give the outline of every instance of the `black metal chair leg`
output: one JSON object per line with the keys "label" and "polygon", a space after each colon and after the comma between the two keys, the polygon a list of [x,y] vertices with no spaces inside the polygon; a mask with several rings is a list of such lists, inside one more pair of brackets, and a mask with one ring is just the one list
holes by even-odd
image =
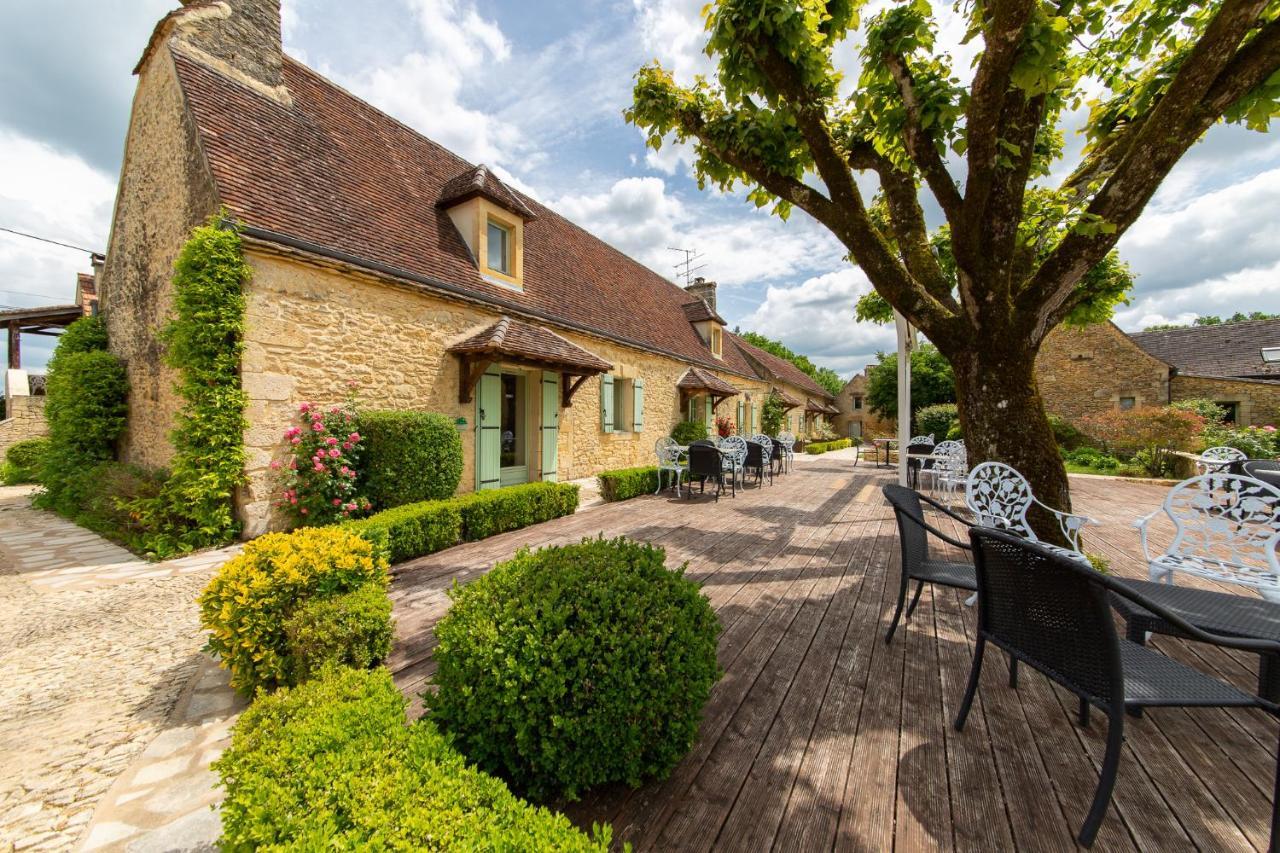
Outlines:
{"label": "black metal chair leg", "polygon": [[885,637],[885,644],[890,643],[903,611],[909,580],[904,572],[902,577],[898,599],[894,615]]}
{"label": "black metal chair leg", "polygon": [[1079,700],[1079,712],[1078,719],[1080,727],[1088,727],[1090,720],[1090,703],[1082,696]]}
{"label": "black metal chair leg", "polygon": [[1015,690],[1018,690],[1018,659],[1010,657],[1009,666],[1009,687]]}
{"label": "black metal chair leg", "polygon": [[924,584],[924,583],[921,579],[918,583],[911,602],[906,611],[906,617],[909,621],[920,600]]}
{"label": "black metal chair leg", "polygon": [[1277,847],[1277,841],[1280,836],[1280,750],[1277,752],[1277,769],[1275,777],[1273,796],[1273,806],[1271,820],[1271,830],[1268,848],[1268,853],[1276,853]]}
{"label": "black metal chair leg", "polygon": [[1091,847],[1109,806],[1117,774],[1124,739],[1123,728],[1125,714],[1118,708],[1112,708],[1108,715],[1108,725],[1107,746],[1099,781],[1091,807],[1078,837],[1079,842],[1086,847]]}
{"label": "black metal chair leg", "polygon": [[957,731],[962,730],[969,712],[978,687],[985,647],[985,637],[979,636],[975,644],[974,657],[966,691],[954,722],[954,726]]}

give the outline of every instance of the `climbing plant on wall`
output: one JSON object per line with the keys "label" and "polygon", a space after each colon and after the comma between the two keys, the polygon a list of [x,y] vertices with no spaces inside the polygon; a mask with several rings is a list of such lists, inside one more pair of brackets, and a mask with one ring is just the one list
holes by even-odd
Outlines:
{"label": "climbing plant on wall", "polygon": [[194,230],[175,263],[174,287],[175,315],[161,335],[167,347],[166,362],[180,374],[175,388],[184,402],[171,435],[175,451],[170,475],[160,495],[139,508],[150,517],[148,549],[160,555],[226,543],[239,532],[232,505],[235,489],[243,483],[245,455],[242,438],[247,424],[244,413],[247,400],[240,381],[245,309],[244,284],[252,272],[243,256],[241,237],[221,216]]}

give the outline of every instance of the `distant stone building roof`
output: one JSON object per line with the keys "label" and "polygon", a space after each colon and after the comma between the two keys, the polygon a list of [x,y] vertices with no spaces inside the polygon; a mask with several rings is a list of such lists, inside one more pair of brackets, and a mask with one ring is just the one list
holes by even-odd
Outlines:
{"label": "distant stone building roof", "polygon": [[1280,363],[1268,363],[1262,360],[1261,349],[1269,347],[1280,347],[1280,320],[1257,320],[1150,332],[1130,333],[1129,337],[1149,354],[1174,367],[1178,373],[1212,377],[1227,377],[1280,380]]}

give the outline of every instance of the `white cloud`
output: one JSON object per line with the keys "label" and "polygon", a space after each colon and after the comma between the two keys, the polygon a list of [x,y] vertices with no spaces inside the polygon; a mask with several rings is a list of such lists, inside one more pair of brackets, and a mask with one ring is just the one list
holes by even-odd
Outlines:
{"label": "white cloud", "polygon": [[795,351],[806,354],[819,365],[831,367],[846,378],[873,362],[876,351],[893,350],[895,339],[893,327],[854,322],[853,315],[856,300],[872,288],[863,270],[846,264],[837,270],[810,278],[795,286],[772,286],[768,288],[764,302],[750,315],[743,320],[743,327],[781,341]]}
{"label": "white cloud", "polygon": [[[115,182],[80,158],[13,132],[0,131],[0,223],[8,228],[104,252],[115,190]],[[21,307],[72,302],[75,294],[75,273],[90,270],[89,258],[83,253],[0,231],[0,305]],[[53,339],[23,336],[23,366],[39,369],[51,348]]]}
{"label": "white cloud", "polygon": [[642,46],[681,82],[689,83],[696,74],[710,75],[715,69],[714,61],[705,54],[706,36],[701,10],[706,5],[705,0],[634,0],[637,30]]}

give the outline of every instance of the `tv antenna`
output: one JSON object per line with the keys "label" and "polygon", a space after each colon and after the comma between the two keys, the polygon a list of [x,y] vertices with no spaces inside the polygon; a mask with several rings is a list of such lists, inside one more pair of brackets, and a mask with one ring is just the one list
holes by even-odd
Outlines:
{"label": "tv antenna", "polygon": [[671,251],[683,254],[685,259],[675,265],[677,281],[683,278],[686,285],[693,284],[694,274],[705,268],[706,264],[699,264],[695,266],[696,262],[705,257],[703,253],[695,249],[667,247]]}

